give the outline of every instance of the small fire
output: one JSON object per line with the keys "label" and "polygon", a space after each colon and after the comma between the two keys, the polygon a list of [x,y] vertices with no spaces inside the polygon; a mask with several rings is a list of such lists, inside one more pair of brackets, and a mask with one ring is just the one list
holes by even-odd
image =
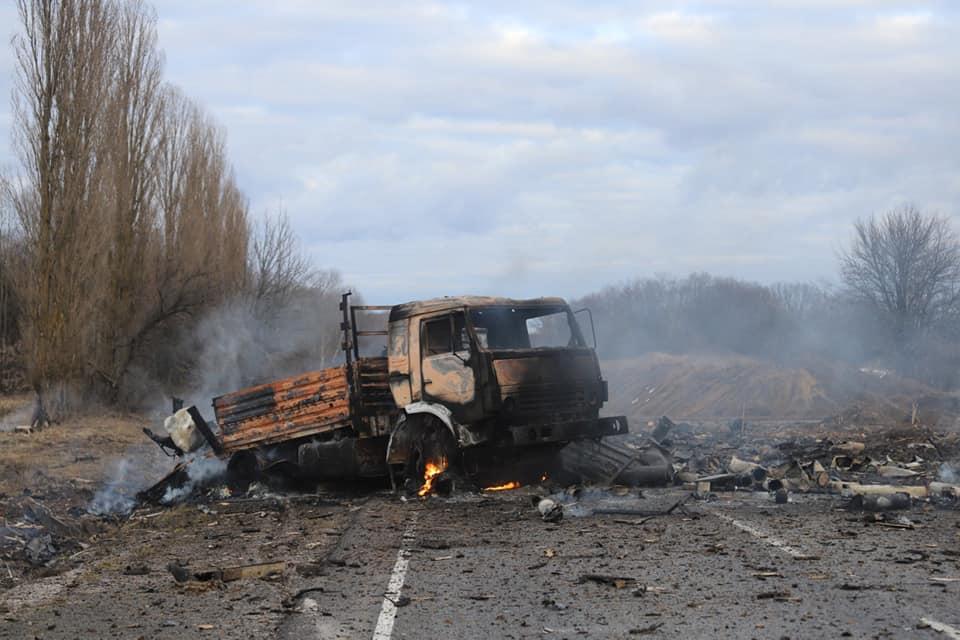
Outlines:
{"label": "small fire", "polygon": [[511,481],[504,484],[493,486],[483,488],[482,491],[488,492],[510,490],[519,488],[521,486],[519,482],[515,481]]}
{"label": "small fire", "polygon": [[423,497],[429,494],[432,490],[434,478],[444,471],[447,466],[446,460],[442,458],[438,462],[428,461],[425,466],[424,480],[422,486],[418,492],[418,496]]}

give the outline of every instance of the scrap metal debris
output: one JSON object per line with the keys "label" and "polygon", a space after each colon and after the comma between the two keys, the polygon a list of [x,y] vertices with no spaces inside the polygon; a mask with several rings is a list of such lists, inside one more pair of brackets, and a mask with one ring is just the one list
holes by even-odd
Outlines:
{"label": "scrap metal debris", "polygon": [[[741,437],[749,425],[739,417],[731,428],[705,425],[693,426],[663,417],[651,423],[649,435],[636,434],[607,438],[601,443],[580,443],[564,455],[565,468],[592,482],[604,479],[630,485],[681,484],[702,498],[710,498],[714,492],[767,491],[779,505],[788,503],[790,494],[831,493],[846,496],[883,496],[849,502],[850,509],[876,510],[910,508],[897,494],[906,494],[907,500],[930,500],[941,506],[956,506],[960,493],[948,455],[960,455],[960,435],[954,433],[934,434],[931,430],[914,426],[876,431],[859,439],[850,439],[848,433],[837,433],[837,437],[809,436],[810,425],[799,425],[776,438],[763,437],[754,429],[749,440]],[[671,470],[662,469],[665,461]]]}
{"label": "scrap metal debris", "polygon": [[177,583],[198,582],[231,582],[246,579],[266,579],[281,575],[286,567],[286,562],[276,562],[258,563],[240,566],[206,569],[198,571],[191,571],[186,567],[173,562],[166,567]]}
{"label": "scrap metal debris", "polygon": [[553,523],[561,521],[564,513],[563,506],[557,502],[549,498],[542,498],[534,495],[533,499],[538,510],[544,522],[551,522]]}
{"label": "scrap metal debris", "polygon": [[891,494],[867,494],[869,495],[858,494],[854,495],[848,503],[847,508],[853,510],[879,512],[895,510],[909,509],[912,502],[909,493],[900,492]]}
{"label": "scrap metal debris", "polygon": [[0,525],[0,556],[8,560],[22,561],[34,567],[49,567],[56,563],[61,554],[82,551],[85,546],[81,539],[99,527],[88,519],[77,519],[68,515],[55,516],[52,511],[39,500],[28,495],[6,502],[3,506],[4,519]]}

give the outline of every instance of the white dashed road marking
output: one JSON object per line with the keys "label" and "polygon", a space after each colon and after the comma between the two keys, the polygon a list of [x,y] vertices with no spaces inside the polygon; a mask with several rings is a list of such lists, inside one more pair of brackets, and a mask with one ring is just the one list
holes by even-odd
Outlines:
{"label": "white dashed road marking", "polygon": [[945,635],[953,640],[960,640],[960,630],[927,617],[922,617],[920,622],[928,626],[933,630]]}
{"label": "white dashed road marking", "polygon": [[373,636],[373,640],[391,640],[397,609],[396,604],[400,596],[409,564],[410,548],[415,537],[416,519],[416,514],[414,514],[403,535],[401,544],[393,570],[389,580]]}
{"label": "white dashed road marking", "polygon": [[812,559],[812,556],[796,547],[788,544],[782,540],[754,525],[733,518],[724,514],[713,512],[717,517],[746,532],[772,546],[797,559]]}

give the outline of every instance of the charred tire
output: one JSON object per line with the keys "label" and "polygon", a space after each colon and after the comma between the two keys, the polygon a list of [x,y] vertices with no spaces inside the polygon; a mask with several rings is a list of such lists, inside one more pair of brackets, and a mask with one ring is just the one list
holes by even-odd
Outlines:
{"label": "charred tire", "polygon": [[406,453],[406,463],[404,471],[405,485],[409,491],[414,492],[421,488],[425,476],[427,463],[434,462],[448,469],[459,465],[457,444],[449,430],[440,420],[430,414],[422,414],[408,418],[407,435],[408,449]]}
{"label": "charred tire", "polygon": [[258,478],[260,472],[259,463],[255,454],[250,451],[242,451],[232,455],[228,463],[226,479],[227,485],[232,493],[243,493],[247,491],[251,483]]}

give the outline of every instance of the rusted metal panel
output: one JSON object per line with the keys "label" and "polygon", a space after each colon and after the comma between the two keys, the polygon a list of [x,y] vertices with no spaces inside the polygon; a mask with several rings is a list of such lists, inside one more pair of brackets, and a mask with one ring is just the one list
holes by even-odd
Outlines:
{"label": "rusted metal panel", "polygon": [[596,417],[603,400],[602,386],[596,361],[591,351],[576,350],[536,354],[526,357],[495,356],[493,368],[498,383],[506,421],[512,423],[525,423],[531,421],[544,421],[577,420],[590,417]]}
{"label": "rusted metal panel", "polygon": [[390,388],[388,361],[387,357],[364,357],[357,361],[354,373],[356,380],[354,387],[356,394],[354,401],[354,423],[360,433],[367,436],[375,436],[388,433],[399,414],[399,410],[393,398]]}
{"label": "rusted metal panel", "polygon": [[389,373],[388,380],[394,401],[400,406],[405,406],[413,401],[411,393],[411,362],[408,349],[409,342],[408,338],[409,326],[412,320],[407,319],[389,323],[388,358],[388,369]]}
{"label": "rusted metal panel", "polygon": [[305,437],[350,426],[350,398],[346,366],[342,366],[308,373],[237,391],[214,399],[214,406],[224,451],[228,452]]}
{"label": "rusted metal panel", "polygon": [[476,388],[474,372],[470,366],[465,364],[461,358],[452,353],[446,353],[423,358],[421,366],[424,386],[424,393],[430,397],[441,401],[450,408],[450,404],[464,406],[474,401],[476,394]]}
{"label": "rusted metal panel", "polygon": [[553,350],[545,353],[537,351],[512,351],[494,352],[494,371],[501,389],[516,386],[546,384],[573,384],[600,380],[599,366],[591,349],[575,349]]}
{"label": "rusted metal panel", "polygon": [[448,297],[410,302],[393,307],[389,317],[391,322],[414,316],[470,307],[486,307],[495,306],[516,307],[565,306],[565,302],[562,298],[554,297],[546,297],[530,299],[515,299],[500,297],[476,296],[453,296]]}
{"label": "rusted metal panel", "polygon": [[[214,399],[214,407],[225,453],[271,444],[290,441],[349,427],[356,427],[361,437],[380,435],[388,431],[398,411],[389,389],[387,358],[360,358],[348,369],[346,365],[308,373],[240,390]],[[349,375],[355,376],[350,384]]]}

